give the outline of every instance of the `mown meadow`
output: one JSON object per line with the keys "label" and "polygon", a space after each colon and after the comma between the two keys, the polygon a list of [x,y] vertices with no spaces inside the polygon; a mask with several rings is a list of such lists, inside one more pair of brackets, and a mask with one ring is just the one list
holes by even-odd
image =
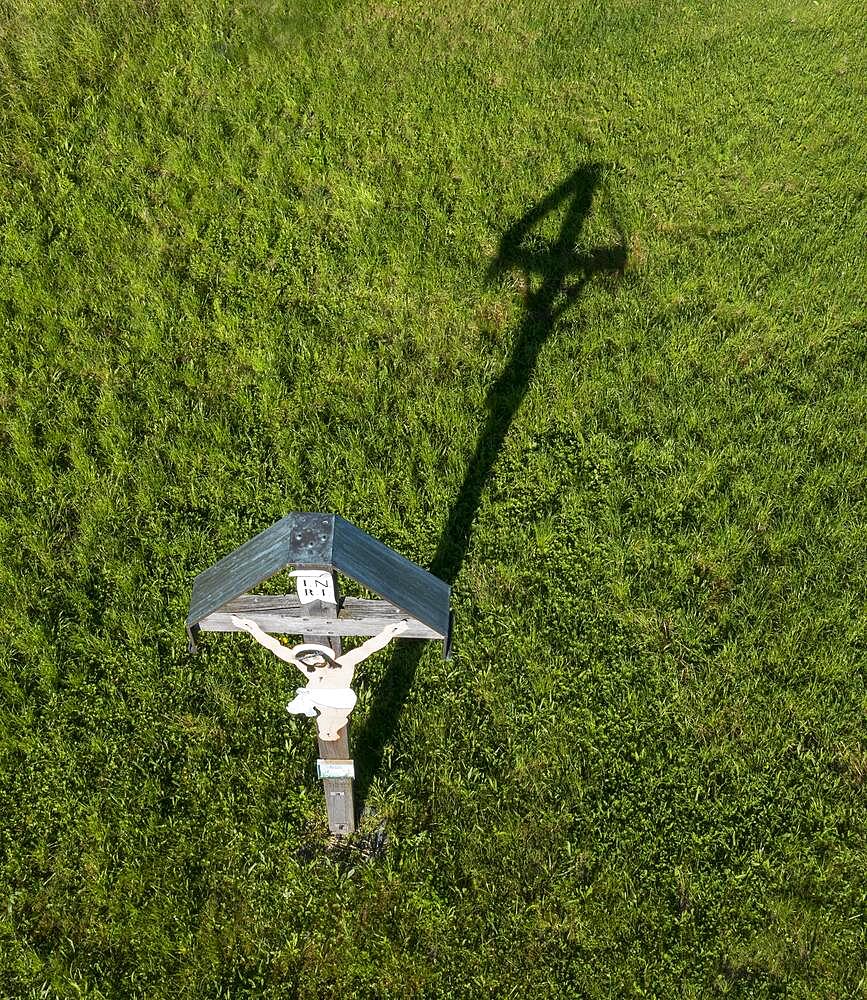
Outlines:
{"label": "mown meadow", "polygon": [[[679,0],[278,3],[274,0],[0,0],[0,614],[0,998],[867,997],[867,692],[865,688],[865,230],[865,12],[851,0]],[[291,510],[337,512],[453,585],[456,655],[408,641],[364,663],[352,728],[362,829],[348,845],[329,841],[311,721],[285,714],[296,677],[245,636],[204,636],[198,656],[188,655],[183,626],[194,575]]]}

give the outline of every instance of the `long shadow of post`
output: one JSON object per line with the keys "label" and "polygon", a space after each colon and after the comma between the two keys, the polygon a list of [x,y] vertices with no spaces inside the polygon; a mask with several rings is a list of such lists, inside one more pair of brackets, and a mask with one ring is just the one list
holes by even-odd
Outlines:
{"label": "long shadow of post", "polygon": [[[575,248],[601,178],[602,165],[589,163],[580,167],[505,232],[488,277],[513,268],[522,268],[528,289],[535,276],[539,288],[527,294],[525,317],[519,328],[514,348],[503,371],[485,398],[488,414],[462,484],[441,535],[429,571],[452,585],[465,559],[483,491],[516,414],[530,386],[540,353],[562,313],[576,300],[591,277],[599,272],[622,273],[626,260],[625,243],[580,254]],[[421,642],[395,647],[365,725],[354,735],[359,773],[355,788],[358,802],[363,803],[375,772],[380,768],[384,748],[393,736],[423,651]],[[567,205],[559,234],[550,245],[524,246],[534,227],[566,201]]]}

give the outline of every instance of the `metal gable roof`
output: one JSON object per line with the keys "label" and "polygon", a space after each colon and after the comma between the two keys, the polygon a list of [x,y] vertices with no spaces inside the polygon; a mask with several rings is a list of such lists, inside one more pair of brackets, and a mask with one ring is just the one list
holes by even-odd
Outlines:
{"label": "metal gable roof", "polygon": [[186,625],[189,632],[209,615],[288,566],[331,569],[350,577],[434,630],[445,639],[449,634],[449,610],[450,586],[337,515],[320,513],[291,513],[197,575]]}

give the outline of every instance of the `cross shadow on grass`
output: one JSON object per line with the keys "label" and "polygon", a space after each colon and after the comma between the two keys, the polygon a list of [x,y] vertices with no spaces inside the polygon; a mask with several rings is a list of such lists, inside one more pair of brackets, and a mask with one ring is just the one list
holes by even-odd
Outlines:
{"label": "cross shadow on grass", "polygon": [[[539,356],[562,314],[577,301],[588,281],[597,273],[622,274],[626,263],[626,246],[622,238],[618,245],[580,253],[576,248],[602,175],[602,165],[593,163],[581,166],[507,230],[500,241],[498,253],[487,273],[490,279],[507,270],[521,269],[527,289],[526,312],[516,335],[514,347],[505,368],[488,393],[485,403],[488,413],[461,486],[451,508],[430,567],[430,573],[453,585],[464,561],[484,489],[514,419],[531,384]],[[424,649],[421,642],[395,646],[365,724],[355,733],[357,776],[355,790],[359,807],[363,804],[371,782],[380,767],[385,747],[392,739]],[[547,244],[533,238],[533,230],[551,213],[563,209],[563,219],[557,239]]]}

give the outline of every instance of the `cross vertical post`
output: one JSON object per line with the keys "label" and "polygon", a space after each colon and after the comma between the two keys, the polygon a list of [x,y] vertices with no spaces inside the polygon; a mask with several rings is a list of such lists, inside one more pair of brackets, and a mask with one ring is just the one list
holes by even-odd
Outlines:
{"label": "cross vertical post", "polygon": [[[356,831],[352,777],[334,777],[324,776],[322,780],[325,796],[329,830],[333,835],[346,836]],[[348,723],[341,729],[337,741],[328,741],[318,738],[319,761],[339,761],[343,763],[350,761]],[[330,573],[334,603],[318,600],[306,606],[310,617],[337,618],[341,601],[336,574]],[[323,636],[305,632],[303,641],[329,646],[337,656],[342,655],[342,642],[339,636]],[[303,578],[298,576],[299,597],[303,586]]]}

